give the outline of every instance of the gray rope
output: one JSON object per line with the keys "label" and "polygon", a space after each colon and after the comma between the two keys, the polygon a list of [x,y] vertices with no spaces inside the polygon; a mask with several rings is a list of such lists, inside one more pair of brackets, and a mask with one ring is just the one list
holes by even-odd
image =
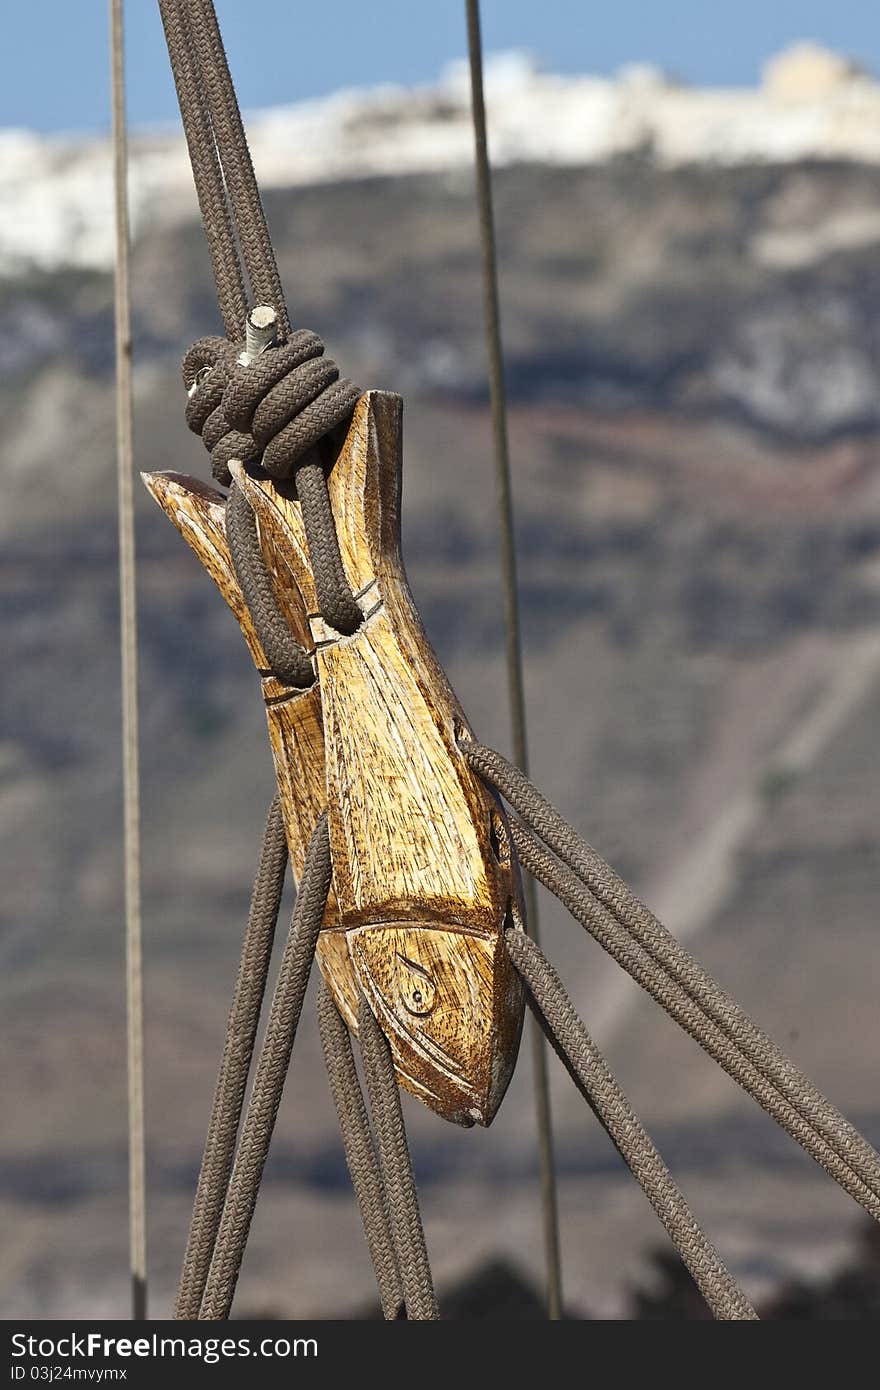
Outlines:
{"label": "gray rope", "polygon": [[290,327],[279,273],[236,96],[213,3],[209,0],[189,0],[194,10],[191,33],[206,96],[216,147],[220,154],[226,188],[255,304],[269,304],[276,310],[283,338]]}
{"label": "gray rope", "polygon": [[331,880],[331,859],[326,814],[318,821],[308,848],[291,925],[272,1000],[266,1033],[258,1058],[252,1092],[247,1107],[222,1212],[199,1315],[202,1320],[226,1319],[229,1315],[288,1068]]}
{"label": "gray rope", "polygon": [[362,1222],[378,1285],[383,1315],[388,1320],[399,1319],[403,1309],[403,1294],[387,1207],[387,1201],[354,1058],[349,1031],[337,1008],[326,982],[322,979],[319,990],[318,1009],[319,1030],[330,1086],[343,1140],[347,1164],[359,1206]]}
{"label": "gray rope", "polygon": [[511,819],[511,835],[522,865],[542,882],[607,951],[731,1077],[807,1151],[822,1168],[876,1219],[880,1219],[880,1203],[839,1152],[820,1135],[742,1053],[739,1047],[672,978],[634,941],[623,926],[603,907],[570,871],[559,865],[522,824]]}
{"label": "gray rope", "polygon": [[199,205],[208,245],[216,290],[226,332],[234,340],[242,330],[247,311],[247,301],[223,175],[206,99],[196,65],[188,9],[185,0],[158,0],[178,98]]}
{"label": "gray rope", "polygon": [[[466,0],[466,6],[482,269],[483,299],[493,432],[497,510],[505,620],[506,667],[513,756],[518,766],[527,774],[529,761],[508,433],[498,282],[498,269],[483,81],[483,59],[479,0]],[[557,1190],[545,1038],[533,1018],[529,1021],[540,1179],[548,1313],[550,1320],[559,1320],[562,1312],[562,1277]],[[527,929],[534,940],[540,941],[538,903],[533,881],[526,876],[523,884]]]}
{"label": "gray rope", "polygon": [[[223,485],[231,485],[230,461],[259,466],[273,479],[294,478],[302,494],[304,522],[322,617],[345,635],[354,632],[363,619],[345,574],[332,517],[324,469],[314,449],[349,419],[361,393],[324,354],[324,344],[313,332],[291,332],[276,261],[212,0],[160,0],[160,7],[227,339],[208,337],[197,341],[184,357],[183,374],[188,396],[186,423],[201,436],[212,458],[212,473]],[[240,342],[247,311],[239,246],[254,296],[275,311],[282,342],[253,360],[240,362]],[[272,643],[277,621],[257,633]],[[274,674],[295,686],[304,682],[301,664],[298,678],[288,681],[279,668]],[[262,563],[252,549],[250,574]],[[264,565],[263,590],[269,584]]]}
{"label": "gray rope", "polygon": [[122,0],[111,0],[111,65],[114,166],[115,242],[114,288],[115,358],[122,722],[124,875],[125,893],[125,948],[129,1197],[129,1237],[133,1320],[145,1320],[147,1313],[145,1139],[144,1096],[140,787],[138,732],[136,554],[134,516],[129,212],[127,190],[128,163],[125,94],[124,23]]}
{"label": "gray rope", "polygon": [[337,630],[347,635],[354,633],[363,621],[363,616],[346,578],[339,547],[336,528],[329,497],[325,472],[315,449],[297,468],[295,478],[297,491],[301,506],[319,610],[324,620]]}
{"label": "gray rope", "polygon": [[256,518],[248,500],[237,485],[233,485],[228,497],[225,510],[226,530],[232,560],[243,596],[272,673],[283,684],[296,688],[310,688],[315,682],[316,677],[311,658],[293,636],[278,603],[271,577],[260,549]]}
{"label": "gray rope", "polygon": [[213,335],[197,340],[185,354],[182,365],[183,382],[188,394],[186,420],[189,428],[199,435],[211,455],[213,476],[224,486],[230,485],[229,461],[259,466],[276,481],[295,477],[298,466],[321,440],[347,422],[361,394],[359,386],[340,376],[337,364],[324,356],[323,340],[309,330],[295,330],[285,342],[263,352],[248,362],[240,362],[241,345]]}
{"label": "gray rope", "polygon": [[715,1317],[724,1320],[756,1320],[756,1314],[690,1210],[661,1157],[578,1016],[556,972],[537,945],[521,931],[507,929],[505,940],[510,958],[527,985],[537,1017],[542,1020],[557,1051],[656,1212]]}
{"label": "gray rope", "polygon": [[218,1078],[216,1083],[204,1154],[200,1171],[174,1317],[183,1320],[197,1320],[212,1258],[233,1163],[234,1150],[266,984],[288,860],[288,851],[280,802],[277,794],[268,811],[258,871],[256,876]]}
{"label": "gray rope", "polygon": [[[470,765],[495,787],[526,822],[526,826],[511,823],[513,842],[523,865],[560,898],[570,911],[699,1044],[875,1219],[880,1221],[880,1158],[866,1141],[630,892],[594,849],[585,844],[523,775],[497,753],[470,742],[461,748]],[[554,860],[539,840],[564,862]]]}
{"label": "gray rope", "polygon": [[358,1028],[367,1086],[376,1134],[380,1167],[400,1274],[407,1320],[437,1320],[438,1313],[414,1178],[390,1047],[367,1001],[361,996],[358,1017]]}
{"label": "gray rope", "polygon": [[[286,344],[263,353],[246,366],[238,362],[236,348],[221,338],[206,338],[193,345],[183,361],[183,378],[188,390],[186,421],[211,451],[213,473],[228,486],[233,483],[228,464],[234,459],[266,469],[266,455],[275,448],[274,462],[284,474],[289,462],[300,502],[320,613],[331,626],[349,636],[364,620],[347,579],[341,557],[324,468],[316,449],[325,433],[349,415],[359,391],[349,383],[338,383],[341,393],[333,398],[315,396],[316,378],[297,396],[296,370],[317,365],[336,379],[339,369],[317,357],[324,349],[318,336],[304,329],[293,334]],[[306,651],[294,641],[274,595],[273,582],[258,545],[256,522],[244,497],[233,487],[227,508],[227,528],[237,574],[273,673],[286,684],[303,687],[313,684],[314,674]],[[298,415],[293,413],[294,403],[306,403]],[[273,395],[280,391],[283,397],[273,403]]]}
{"label": "gray rope", "polygon": [[200,206],[210,250],[216,288],[227,332],[232,339],[241,331],[246,311],[242,258],[255,301],[273,305],[284,335],[289,327],[281,283],[213,3],[209,0],[159,0],[160,8]]}

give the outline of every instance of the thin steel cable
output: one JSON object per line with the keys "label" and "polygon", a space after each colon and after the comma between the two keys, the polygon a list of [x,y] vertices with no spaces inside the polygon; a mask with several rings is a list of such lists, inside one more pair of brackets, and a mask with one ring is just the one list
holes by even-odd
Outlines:
{"label": "thin steel cable", "polygon": [[231,1174],[235,1145],[265,990],[288,861],[288,851],[279,795],[275,795],[267,816],[258,871],[256,875],[235,988],[228,1021],[221,1064],[215,1088],[205,1148],[197,1186],[174,1318],[192,1321],[198,1317]]}
{"label": "thin steel cable", "polygon": [[115,363],[121,670],[127,1046],[129,1226],[132,1319],[144,1320],[147,1313],[145,1136],[144,1111],[143,1002],[139,745],[137,679],[137,609],[133,479],[134,458],[131,359],[130,245],[127,181],[128,171],[123,0],[110,0],[112,119],[114,161],[115,253]]}
{"label": "thin steel cable", "polygon": [[402,1285],[407,1320],[435,1320],[439,1317],[396,1078],[389,1044],[366,999],[362,996],[359,1004],[358,1029],[367,1087],[376,1135],[379,1163]]}
{"label": "thin steel cable", "polygon": [[246,1110],[218,1230],[199,1315],[200,1320],[222,1320],[229,1316],[288,1068],[330,885],[332,867],[326,813],[316,825],[308,848],[291,925],[273,995],[266,1032],[257,1061],[253,1087]]}
{"label": "thin steel cable", "polygon": [[534,942],[521,931],[509,929],[504,936],[510,958],[529,989],[531,1004],[561,1058],[657,1214],[714,1316],[722,1320],[757,1320],[756,1313],[694,1217],[684,1197],[573,1006],[556,971]]}
{"label": "thin steel cable", "polygon": [[358,1203],[365,1235],[377,1280],[383,1314],[387,1321],[401,1318],[404,1299],[387,1207],[387,1201],[354,1057],[349,1031],[337,1008],[327,983],[322,979],[319,990],[318,1009],[319,1030],[331,1092],[341,1131],[347,1164]]}
{"label": "thin steel cable", "polygon": [[[504,601],[506,663],[513,758],[527,775],[529,766],[528,745],[506,403],[498,285],[497,254],[483,84],[483,60],[479,0],[466,0],[477,192],[480,229],[484,315],[493,430],[496,495]],[[530,1034],[539,1161],[548,1312],[551,1321],[561,1318],[562,1282],[558,1203],[546,1047],[542,1030],[531,1019]],[[535,941],[541,940],[537,898],[533,881],[527,876],[523,882],[528,931]]]}

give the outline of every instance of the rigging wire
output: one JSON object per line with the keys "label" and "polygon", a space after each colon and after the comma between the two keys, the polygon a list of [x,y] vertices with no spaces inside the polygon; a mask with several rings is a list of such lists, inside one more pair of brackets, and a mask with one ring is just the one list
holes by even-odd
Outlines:
{"label": "rigging wire", "polygon": [[133,437],[130,281],[130,238],[127,181],[127,144],[123,0],[110,0],[112,125],[114,172],[115,240],[115,359],[120,617],[125,914],[129,1202],[129,1228],[132,1320],[145,1320],[147,1312],[144,1092],[139,750],[138,743],[136,563],[133,492]]}
{"label": "rigging wire", "polygon": [[[479,0],[466,0],[466,6],[482,268],[484,310],[493,433],[493,447],[504,600],[508,697],[514,762],[528,775],[528,747],[507,419],[499,302],[497,260],[483,84],[483,60]],[[540,1175],[548,1313],[551,1321],[561,1318],[562,1287],[558,1205],[545,1038],[535,1018],[529,1018],[529,1029],[532,1057]],[[537,898],[533,878],[527,874],[523,879],[528,931],[537,943],[540,939]]]}

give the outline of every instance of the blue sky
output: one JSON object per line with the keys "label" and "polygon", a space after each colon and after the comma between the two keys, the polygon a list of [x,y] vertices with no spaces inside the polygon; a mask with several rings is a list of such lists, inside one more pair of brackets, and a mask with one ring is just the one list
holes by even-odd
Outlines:
{"label": "blue sky", "polygon": [[[555,70],[611,73],[625,63],[648,60],[693,83],[755,83],[764,60],[791,40],[807,37],[829,44],[880,70],[880,9],[866,0],[745,0],[723,6],[703,0],[615,0],[609,5],[590,0],[483,0],[484,35],[487,51],[524,46]],[[431,80],[448,61],[464,54],[464,0],[335,0],[309,5],[292,0],[219,0],[218,9],[242,105],[252,107],[322,94],[342,86]],[[23,125],[43,130],[107,128],[107,0],[31,0],[25,5],[6,0],[0,9],[0,125]],[[155,0],[126,0],[130,114],[134,123],[174,120],[176,108]]]}

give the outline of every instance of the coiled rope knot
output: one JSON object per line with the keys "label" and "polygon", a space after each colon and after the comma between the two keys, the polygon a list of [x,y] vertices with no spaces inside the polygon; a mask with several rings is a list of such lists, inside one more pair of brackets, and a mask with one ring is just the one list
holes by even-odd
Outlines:
{"label": "coiled rope knot", "polygon": [[185,417],[190,430],[200,435],[211,455],[213,476],[224,486],[231,485],[230,460],[259,465],[274,479],[291,478],[297,466],[324,436],[349,418],[360,395],[360,388],[348,379],[341,379],[337,364],[325,356],[322,338],[308,330],[294,330],[283,344],[260,354],[245,365],[240,362],[241,347],[214,335],[197,340],[187,352],[181,368],[188,397]]}

